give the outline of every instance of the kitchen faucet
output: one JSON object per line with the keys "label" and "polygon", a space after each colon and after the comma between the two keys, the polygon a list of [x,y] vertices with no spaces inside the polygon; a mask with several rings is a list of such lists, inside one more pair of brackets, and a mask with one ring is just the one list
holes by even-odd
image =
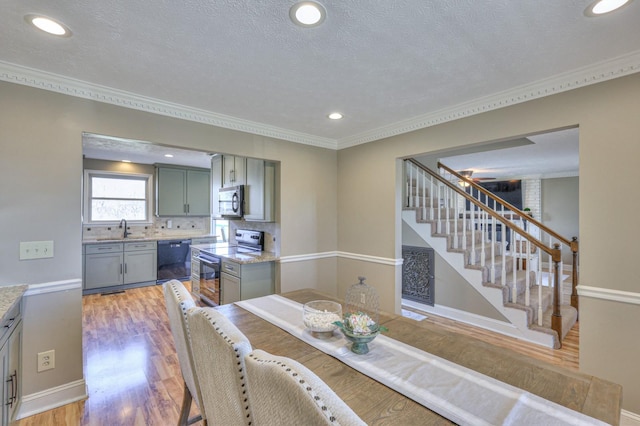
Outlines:
{"label": "kitchen faucet", "polygon": [[123,238],[126,238],[129,233],[127,230],[127,222],[125,218],[121,219],[119,226],[119,228],[123,228],[123,224],[124,222],[124,227]]}

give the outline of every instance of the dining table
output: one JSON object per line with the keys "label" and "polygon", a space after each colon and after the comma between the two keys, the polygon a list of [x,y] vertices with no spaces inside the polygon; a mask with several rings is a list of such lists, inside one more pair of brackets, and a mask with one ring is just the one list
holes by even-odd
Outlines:
{"label": "dining table", "polygon": [[[504,384],[512,389],[517,388],[532,396],[585,415],[591,419],[613,425],[619,425],[622,399],[622,386],[581,372],[553,365],[504,348],[489,344],[473,337],[451,331],[431,322],[419,321],[392,313],[380,312],[379,323],[388,329],[384,335],[401,345],[423,351],[429,356],[476,373],[480,376]],[[261,349],[275,355],[291,358],[306,366],[325,382],[368,425],[435,425],[458,424],[382,382],[348,365],[337,357],[323,351],[249,310],[238,303],[223,305],[216,308],[228,318],[246,335],[254,349]],[[284,293],[279,296],[302,305],[313,300],[331,300],[341,303],[340,299],[313,289],[304,289]],[[372,352],[376,350],[376,339],[370,345]],[[280,314],[276,311],[269,314],[275,319]],[[525,422],[516,421],[511,424],[529,424]],[[340,333],[336,330],[336,338],[340,339]],[[350,344],[344,339],[345,348]]]}

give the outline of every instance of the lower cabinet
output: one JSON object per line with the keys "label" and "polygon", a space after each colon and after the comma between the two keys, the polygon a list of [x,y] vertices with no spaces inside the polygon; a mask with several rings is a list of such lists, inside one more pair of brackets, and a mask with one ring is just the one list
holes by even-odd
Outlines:
{"label": "lower cabinet", "polygon": [[155,241],[144,241],[138,242],[91,244],[84,245],[84,293],[96,292],[100,289],[113,289],[121,286],[139,284],[147,285],[154,284],[157,278],[157,246]]}
{"label": "lower cabinet", "polygon": [[221,304],[227,304],[242,300],[269,295],[274,293],[275,289],[275,282],[274,275],[275,273],[274,262],[266,262],[242,264],[223,259],[221,269],[221,293],[222,299]]}
{"label": "lower cabinet", "polygon": [[2,326],[0,341],[0,369],[4,385],[0,393],[2,398],[2,418],[0,424],[7,425],[14,421],[21,394],[21,367],[20,363],[21,357],[22,324],[20,310],[20,302],[10,313],[7,314],[5,322]]}

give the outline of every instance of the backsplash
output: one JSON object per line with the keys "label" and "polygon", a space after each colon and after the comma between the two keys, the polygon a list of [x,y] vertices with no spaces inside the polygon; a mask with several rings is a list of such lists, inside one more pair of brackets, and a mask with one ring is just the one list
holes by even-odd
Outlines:
{"label": "backsplash", "polygon": [[[176,237],[210,235],[210,221],[209,217],[163,217],[161,218],[154,218],[154,223],[141,225],[132,224],[128,224],[129,238],[137,238]],[[83,240],[88,240],[114,238],[114,239],[121,238],[124,230],[116,225],[83,225]],[[168,227],[170,222],[171,228]]]}
{"label": "backsplash", "polygon": [[265,233],[264,240],[264,251],[275,253],[276,256],[279,256],[280,250],[280,245],[279,241],[280,235],[280,231],[279,224],[272,222],[256,222],[240,220],[231,220],[229,224],[231,238],[230,242],[235,245],[235,229],[244,229],[262,231]]}

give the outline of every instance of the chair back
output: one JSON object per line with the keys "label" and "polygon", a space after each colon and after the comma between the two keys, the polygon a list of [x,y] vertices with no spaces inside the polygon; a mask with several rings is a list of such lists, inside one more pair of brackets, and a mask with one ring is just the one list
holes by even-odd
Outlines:
{"label": "chair back", "polygon": [[173,337],[182,374],[185,383],[193,399],[200,410],[203,418],[205,417],[202,409],[200,389],[194,367],[193,359],[190,342],[190,334],[187,319],[187,315],[188,311],[196,307],[195,303],[190,293],[182,283],[176,280],[171,280],[163,283],[163,289],[170,326]]}
{"label": "chair back", "polygon": [[275,356],[261,350],[255,350],[245,358],[249,394],[254,424],[258,426],[267,425],[302,425],[309,426],[332,425],[367,425],[335,393],[330,387],[311,371],[300,363],[285,357]]}
{"label": "chair back", "polygon": [[188,319],[195,365],[195,370],[199,380],[204,408],[208,424],[215,425],[249,425],[252,421],[252,417],[247,393],[246,378],[244,367],[244,357],[252,351],[250,342],[242,332],[222,314],[213,308],[197,308],[189,312]]}

